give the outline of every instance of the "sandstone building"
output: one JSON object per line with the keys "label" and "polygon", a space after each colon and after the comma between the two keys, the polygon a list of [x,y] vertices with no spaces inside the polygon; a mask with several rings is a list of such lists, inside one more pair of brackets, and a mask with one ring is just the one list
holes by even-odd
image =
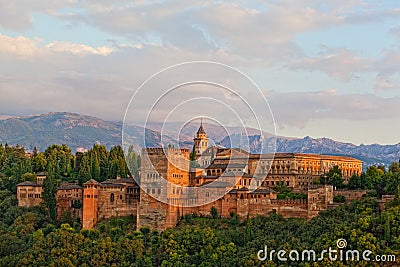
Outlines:
{"label": "sandstone building", "polygon": [[[360,175],[362,171],[362,161],[349,157],[294,153],[253,154],[241,149],[210,146],[205,130],[201,124],[194,139],[194,149],[196,153],[197,165],[190,161],[190,150],[174,148],[143,148],[142,153],[139,186],[133,178],[123,179],[111,179],[101,182],[89,180],[80,187],[75,183],[62,183],[57,191],[57,217],[61,218],[65,213],[70,213],[73,219],[81,218],[83,228],[93,228],[101,219],[119,216],[136,216],[138,228],[148,226],[162,230],[169,227],[174,227],[179,218],[187,214],[209,215],[212,207],[216,208],[219,216],[226,217],[236,213],[241,218],[278,213],[285,217],[312,218],[321,211],[333,206],[333,196],[340,194],[345,195],[348,201],[361,198],[365,191],[335,191],[332,186],[315,184],[318,178],[327,174],[332,167],[339,166],[346,184],[352,175]],[[26,182],[17,185],[18,205],[27,207],[39,205],[42,200],[42,185],[45,175],[38,175],[38,183]],[[272,189],[278,185],[283,185],[294,191],[307,194],[305,199],[278,199],[278,193]]]}
{"label": "sandstone building", "polygon": [[19,183],[17,186],[17,192],[18,206],[28,207],[37,206],[42,202],[42,187],[39,183],[28,181],[24,181],[26,182]]}
{"label": "sandstone building", "polygon": [[57,190],[56,196],[57,204],[57,219],[60,220],[65,213],[70,212],[71,218],[75,220],[82,218],[82,206],[83,188],[76,183],[71,183],[63,182]]}
{"label": "sandstone building", "polygon": [[231,155],[234,149],[219,149],[212,164],[205,168],[205,176],[218,176],[227,171],[237,171],[255,178],[257,183],[253,186],[260,187],[274,187],[280,183],[290,188],[296,189],[301,188],[306,188],[315,184],[316,180],[325,175],[336,165],[340,168],[345,185],[352,175],[360,175],[362,172],[362,161],[350,157],[293,153],[276,153],[268,155],[251,154],[241,151],[232,156]]}
{"label": "sandstone building", "polygon": [[[216,207],[220,216],[229,216],[232,212],[242,218],[275,212],[287,217],[311,218],[317,215],[319,211],[327,209],[329,205],[333,203],[334,191],[332,186],[316,185],[316,179],[327,174],[332,167],[339,166],[346,184],[352,175],[360,175],[362,171],[362,161],[349,157],[294,153],[252,154],[240,149],[230,148],[206,147],[208,140],[202,123],[194,139],[194,149],[197,159],[201,160],[199,168],[192,168],[188,159],[189,150],[179,149],[146,148],[143,152],[140,183],[142,188],[138,210],[137,219],[138,226],[150,226],[154,228],[163,229],[174,226],[180,216],[187,214],[209,214],[211,207]],[[307,199],[293,200],[278,200],[277,193],[272,188],[280,184],[295,190],[300,190],[307,193]]]}
{"label": "sandstone building", "polygon": [[17,184],[17,192],[18,206],[28,207],[37,206],[42,202],[42,185],[44,181],[46,178],[46,173],[42,172],[36,174],[36,182],[28,181],[27,181]]}
{"label": "sandstone building", "polygon": [[96,223],[101,219],[122,216],[127,216],[131,215],[136,216],[139,197],[139,188],[133,178],[121,179],[109,179],[100,183],[92,179],[83,184],[83,201],[82,228],[93,228]]}

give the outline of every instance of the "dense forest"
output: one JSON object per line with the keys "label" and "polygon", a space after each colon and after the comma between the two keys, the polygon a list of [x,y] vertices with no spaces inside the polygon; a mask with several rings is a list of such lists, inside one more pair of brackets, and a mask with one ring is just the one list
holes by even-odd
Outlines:
{"label": "dense forest", "polygon": [[[400,266],[400,203],[399,199],[400,167],[399,163],[394,163],[387,169],[377,166],[371,166],[360,176],[353,176],[347,185],[343,184],[339,169],[335,168],[325,176],[320,178],[319,182],[333,184],[337,187],[358,188],[368,189],[369,193],[360,201],[354,201],[350,204],[344,204],[334,209],[325,211],[311,220],[299,219],[286,219],[276,214],[241,220],[234,214],[229,218],[219,218],[211,208],[209,216],[203,217],[188,215],[180,219],[176,228],[160,232],[146,228],[136,229],[134,217],[114,218],[98,223],[95,229],[83,230],[79,221],[72,221],[69,217],[56,222],[51,195],[60,181],[70,181],[77,180],[82,183],[92,178],[100,181],[118,176],[125,177],[130,175],[121,147],[114,147],[108,151],[104,146],[94,145],[92,149],[84,153],[72,154],[70,149],[64,145],[53,145],[42,152],[34,151],[31,157],[26,157],[23,147],[0,146],[0,240],[0,266],[383,266],[383,263],[359,261],[338,261],[330,262],[327,257],[323,261],[310,262],[293,261],[283,262],[274,257],[272,261],[260,261],[256,254],[266,246],[272,250],[295,250],[312,249],[319,252],[329,247],[336,248],[336,241],[341,238],[347,241],[347,249],[372,250],[371,259],[376,255],[397,255],[397,262],[390,266]],[[46,170],[49,180],[42,186],[47,188],[48,196],[43,195],[43,206],[30,208],[18,207],[14,188],[19,182],[35,179],[35,174]],[[383,212],[379,208],[378,201],[382,194],[393,194],[397,196]],[[127,153],[137,170],[140,165],[140,159],[132,150]],[[281,193],[281,197],[293,197],[283,186],[276,188]]]}
{"label": "dense forest", "polygon": [[[16,197],[4,189],[0,194],[0,211],[2,215],[0,221],[0,266],[213,266],[281,266],[286,265],[278,261],[258,261],[257,252],[267,246],[272,249],[298,250],[309,249],[320,251],[329,247],[336,248],[336,241],[340,238],[347,240],[347,249],[371,250],[373,255],[396,255],[399,259],[400,237],[400,206],[397,199],[385,212],[379,212],[376,198],[366,198],[361,201],[355,201],[348,205],[342,205],[335,209],[322,212],[315,218],[309,221],[302,219],[286,219],[273,213],[268,217],[258,217],[239,221],[235,215],[229,218],[207,217],[186,216],[180,220],[176,228],[162,232],[152,231],[148,228],[135,229],[135,221],[133,217],[114,218],[98,224],[95,229],[81,230],[79,222],[57,223],[51,222],[42,207],[28,208],[16,207]],[[374,266],[364,261],[331,262],[327,258],[319,262],[287,262],[287,266]],[[399,266],[399,262],[391,266]],[[374,265],[382,266],[381,262]]]}
{"label": "dense forest", "polygon": [[[92,178],[100,182],[110,178],[115,178],[118,176],[125,178],[131,175],[137,177],[140,164],[140,158],[135,152],[132,147],[128,149],[126,160],[121,146],[116,146],[108,150],[102,145],[94,145],[91,149],[86,152],[78,152],[73,155],[70,148],[64,144],[62,145],[51,145],[44,152],[39,152],[35,149],[31,154],[27,155],[24,148],[19,146],[9,146],[0,144],[0,189],[6,189],[15,194],[17,184],[24,181],[36,181],[36,174],[42,172],[46,172],[58,182],[65,181],[78,181],[80,185]],[[130,173],[126,161],[130,164],[131,169],[134,173]]]}

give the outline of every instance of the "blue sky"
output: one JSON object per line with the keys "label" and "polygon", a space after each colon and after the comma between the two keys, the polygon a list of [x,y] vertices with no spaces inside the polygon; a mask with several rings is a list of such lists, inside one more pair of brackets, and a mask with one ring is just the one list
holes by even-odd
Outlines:
{"label": "blue sky", "polygon": [[[122,120],[130,98],[139,85],[151,75],[169,66],[192,60],[210,60],[230,65],[242,71],[254,80],[266,96],[274,115],[277,135],[324,137],[361,144],[377,143],[386,144],[399,143],[400,121],[399,117],[400,105],[400,4],[396,1],[363,1],[359,0],[337,1],[290,0],[276,1],[239,1],[235,2],[205,1],[195,4],[184,1],[87,1],[69,0],[47,1],[10,1],[0,0],[0,110],[0,114],[25,115],[55,111],[77,112],[111,120]],[[249,89],[238,89],[241,94],[253,96]],[[156,89],[147,89],[147,95],[160,94]],[[136,111],[141,113],[139,105]]]}

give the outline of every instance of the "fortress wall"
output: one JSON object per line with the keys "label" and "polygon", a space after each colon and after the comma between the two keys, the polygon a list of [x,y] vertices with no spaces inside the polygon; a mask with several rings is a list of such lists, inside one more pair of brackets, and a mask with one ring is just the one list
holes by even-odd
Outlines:
{"label": "fortress wall", "polygon": [[349,203],[354,200],[358,199],[362,199],[362,198],[366,193],[367,195],[367,190],[334,190],[333,192],[333,196],[342,195],[345,197],[347,203]]}

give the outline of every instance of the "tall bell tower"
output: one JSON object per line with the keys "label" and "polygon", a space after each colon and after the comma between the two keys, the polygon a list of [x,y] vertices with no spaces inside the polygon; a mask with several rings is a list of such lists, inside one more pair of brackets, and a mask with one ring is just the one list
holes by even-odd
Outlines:
{"label": "tall bell tower", "polygon": [[196,152],[196,156],[199,157],[208,147],[208,140],[207,135],[204,129],[202,124],[202,120],[201,119],[201,124],[193,140],[194,140],[194,151]]}

